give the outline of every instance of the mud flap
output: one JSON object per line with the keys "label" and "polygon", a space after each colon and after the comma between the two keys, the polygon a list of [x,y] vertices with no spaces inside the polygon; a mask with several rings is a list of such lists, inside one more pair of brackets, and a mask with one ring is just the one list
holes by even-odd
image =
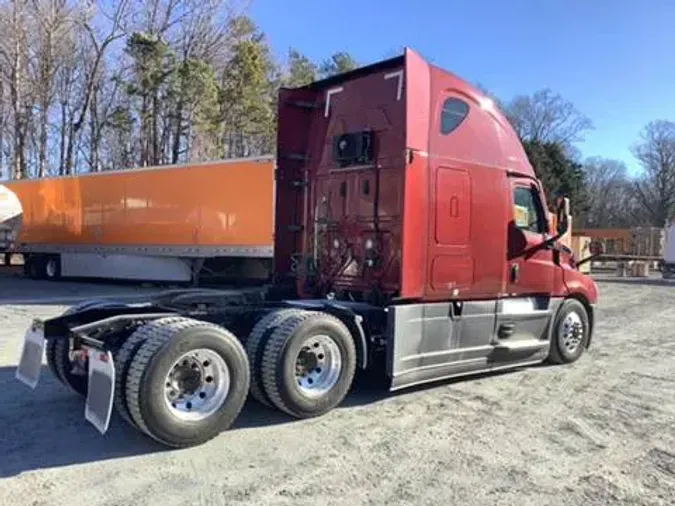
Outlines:
{"label": "mud flap", "polygon": [[89,348],[87,349],[89,357],[88,388],[85,409],[85,419],[91,423],[101,434],[105,434],[108,429],[113,407],[113,403],[115,379],[115,368],[111,351],[101,351]]}
{"label": "mud flap", "polygon": [[15,374],[16,379],[34,389],[35,389],[39,381],[43,358],[46,342],[42,326],[37,323],[33,323],[24,336],[24,341],[20,359]]}

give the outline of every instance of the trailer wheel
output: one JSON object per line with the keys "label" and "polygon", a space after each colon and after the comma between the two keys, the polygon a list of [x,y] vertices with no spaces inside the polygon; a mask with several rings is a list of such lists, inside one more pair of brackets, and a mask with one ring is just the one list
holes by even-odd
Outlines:
{"label": "trailer wheel", "polygon": [[35,254],[29,256],[24,266],[24,271],[30,279],[39,280],[46,278],[45,267],[46,263],[45,260],[45,256],[40,254]]}
{"label": "trailer wheel", "polygon": [[581,302],[575,299],[567,299],[562,305],[555,318],[548,361],[555,364],[565,364],[572,363],[578,360],[582,354],[588,343],[590,326],[587,310]]}
{"label": "trailer wheel", "polygon": [[30,255],[24,254],[23,257],[23,263],[22,270],[23,276],[29,278],[31,277],[32,259]]}
{"label": "trailer wheel", "polygon": [[326,313],[308,311],[284,320],[273,332],[266,345],[263,358],[262,371],[264,389],[271,402],[279,409],[297,418],[307,418],[321,415],[329,411],[341,403],[347,394],[352,384],[356,367],[356,350],[353,338],[347,327],[338,319]]}
{"label": "trailer wheel", "polygon": [[287,318],[304,312],[305,311],[294,308],[284,308],[272,312],[266,315],[255,324],[246,342],[246,352],[248,357],[250,368],[250,394],[257,401],[267,407],[273,407],[265,392],[263,385],[262,372],[262,363],[265,346],[270,336],[281,322]]}
{"label": "trailer wheel", "polygon": [[61,260],[59,255],[51,255],[45,258],[44,265],[44,277],[48,280],[53,281],[58,281],[61,277]]}
{"label": "trailer wheel", "polygon": [[146,323],[144,331],[150,335],[131,360],[126,380],[126,398],[129,411],[134,422],[143,432],[165,445],[175,447],[186,447],[204,443],[228,428],[239,414],[246,400],[250,381],[248,361],[244,348],[236,337],[228,331],[216,325],[187,318],[170,317]]}

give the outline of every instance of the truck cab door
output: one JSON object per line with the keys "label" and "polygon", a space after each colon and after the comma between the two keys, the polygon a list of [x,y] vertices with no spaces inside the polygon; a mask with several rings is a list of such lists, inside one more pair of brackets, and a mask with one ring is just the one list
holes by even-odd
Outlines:
{"label": "truck cab door", "polygon": [[553,291],[555,276],[555,271],[558,267],[554,262],[553,248],[541,246],[550,237],[548,219],[538,187],[530,180],[517,179],[511,182],[511,219],[508,225],[507,264],[507,291],[508,295],[548,295]]}
{"label": "truck cab door", "polygon": [[554,250],[543,245],[549,235],[548,217],[538,185],[530,179],[511,179],[510,190],[510,206],[511,210],[507,238],[506,292],[497,303],[496,345],[492,360],[494,367],[506,363],[526,363],[543,359],[548,351],[547,328],[557,304],[550,296],[553,290],[557,265],[554,260]]}

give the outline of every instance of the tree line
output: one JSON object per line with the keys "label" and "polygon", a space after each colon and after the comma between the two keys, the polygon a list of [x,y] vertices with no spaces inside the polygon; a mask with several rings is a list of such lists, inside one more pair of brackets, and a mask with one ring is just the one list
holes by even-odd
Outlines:
{"label": "tree line", "polygon": [[[276,92],[280,86],[297,86],[357,67],[358,63],[348,53],[338,52],[317,63],[293,48],[277,59],[266,36],[247,15],[245,0],[0,0],[0,137],[0,170],[5,178],[31,178],[266,154],[274,152],[276,135]],[[492,97],[509,118],[547,190],[564,192],[571,197],[576,226],[601,227],[662,226],[675,210],[675,123],[661,119],[647,124],[632,149],[642,168],[639,178],[631,178],[623,161],[594,157],[582,159],[576,145],[594,125],[573,104],[547,88],[528,95],[519,95],[505,102]]]}
{"label": "tree line", "polygon": [[576,144],[584,141],[584,134],[594,128],[593,123],[570,102],[549,89],[540,90],[530,95],[519,95],[505,103],[483,89],[505,113],[521,140],[536,172],[550,192],[560,192],[570,196],[575,227],[602,228],[626,228],[638,226],[664,227],[675,215],[675,122],[662,119],[652,121],[645,125],[631,148],[641,170],[637,176],[631,176],[625,163],[619,160],[594,156],[582,159]]}
{"label": "tree line", "polygon": [[0,123],[0,168],[8,178],[42,177],[221,158],[241,157],[273,152],[275,139],[276,90],[282,85],[294,86],[353,68],[356,64],[349,54],[339,52],[316,64],[292,48],[282,62],[277,60],[264,34],[244,12],[245,5],[229,0],[0,0]]}

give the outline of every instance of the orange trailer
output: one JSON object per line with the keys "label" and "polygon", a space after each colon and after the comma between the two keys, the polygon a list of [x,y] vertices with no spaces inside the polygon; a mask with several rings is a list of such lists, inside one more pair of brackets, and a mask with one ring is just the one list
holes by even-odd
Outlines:
{"label": "orange trailer", "polygon": [[23,223],[14,251],[24,255],[26,270],[31,277],[53,279],[64,276],[189,282],[210,274],[243,277],[264,277],[270,273],[272,255],[274,180],[275,161],[272,157],[252,158],[85,174],[69,177],[11,181],[3,185],[17,195],[23,209]]}
{"label": "orange trailer", "polygon": [[612,229],[582,229],[574,232],[575,235],[585,236],[595,240],[599,240],[605,243],[605,253],[608,255],[617,255],[640,256],[662,258],[664,249],[665,239],[665,229],[656,227],[633,227],[635,228]]}

